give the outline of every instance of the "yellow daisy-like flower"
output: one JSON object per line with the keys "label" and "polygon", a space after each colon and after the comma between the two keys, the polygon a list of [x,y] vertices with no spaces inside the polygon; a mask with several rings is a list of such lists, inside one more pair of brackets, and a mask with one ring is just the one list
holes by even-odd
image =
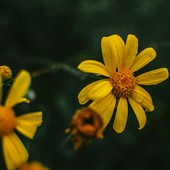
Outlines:
{"label": "yellow daisy-like flower", "polygon": [[16,169],[19,170],[49,170],[49,169],[39,162],[37,161],[33,161],[31,162],[27,163],[29,162],[23,164],[20,168]]}
{"label": "yellow daisy-like flower", "polygon": [[110,120],[114,110],[117,107],[116,113],[113,125],[113,129],[117,132],[120,133],[124,131],[127,122],[128,112],[128,100],[136,116],[139,123],[139,129],[141,129],[145,126],[146,122],[146,116],[145,111],[154,111],[154,106],[150,94],[143,88],[139,85],[155,85],[162,82],[168,78],[169,74],[167,68],[161,68],[150,71],[145,73],[138,76],[134,76],[134,72],[135,72],[143,67],[153,60],[156,56],[156,51],[152,48],[147,48],[142,51],[138,54],[138,39],[133,35],[129,34],[125,43],[120,36],[114,35],[107,37],[103,37],[101,43],[103,58],[105,65],[97,61],[91,60],[87,60],[82,62],[78,67],[81,71],[88,73],[92,73],[101,75],[105,77],[88,85],[80,91],[78,97],[80,104],[85,104],[90,100],[94,101],[88,106],[95,110],[102,115],[105,128]]}
{"label": "yellow daisy-like flower", "polygon": [[[27,137],[31,139],[33,138],[37,129],[37,127],[41,125],[42,121],[42,112],[34,112],[25,114],[20,116],[16,116],[13,107],[18,104],[24,102],[29,102],[29,100],[23,97],[26,93],[29,87],[31,82],[31,77],[30,75],[27,71],[23,70],[18,73],[11,87],[4,105],[0,104],[0,137],[2,140],[2,145],[4,158],[8,170],[13,170],[15,169],[28,160],[29,155],[25,147],[15,132],[15,129]],[[1,104],[2,92],[2,82],[0,79],[0,102]]]}

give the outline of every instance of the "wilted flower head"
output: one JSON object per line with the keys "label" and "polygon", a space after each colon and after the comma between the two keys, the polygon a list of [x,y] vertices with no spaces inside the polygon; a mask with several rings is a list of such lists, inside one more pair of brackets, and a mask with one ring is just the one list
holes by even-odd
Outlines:
{"label": "wilted flower head", "polygon": [[78,110],[77,111],[72,118],[70,127],[67,130],[66,128],[66,133],[70,133],[71,135],[71,139],[74,145],[74,149],[77,150],[82,144],[86,144],[90,143],[92,139],[102,139],[103,137],[103,122],[101,117],[97,112],[92,109],[88,107]]}

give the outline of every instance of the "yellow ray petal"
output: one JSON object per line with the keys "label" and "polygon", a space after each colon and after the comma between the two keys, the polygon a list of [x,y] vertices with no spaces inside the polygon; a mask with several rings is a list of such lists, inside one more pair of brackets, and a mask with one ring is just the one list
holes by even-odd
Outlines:
{"label": "yellow ray petal", "polygon": [[84,104],[90,100],[98,100],[104,97],[111,92],[112,88],[112,86],[109,80],[110,79],[101,79],[103,80],[99,80],[92,83],[83,88],[80,92],[78,96],[79,102],[80,104]]}
{"label": "yellow ray petal", "polygon": [[102,75],[107,77],[111,77],[110,76],[107,70],[106,71],[106,67],[101,63],[97,61],[91,60],[86,60],[82,62],[78,65],[78,69],[79,69],[84,72],[88,73],[92,73]]}
{"label": "yellow ray petal", "polygon": [[143,85],[155,85],[160,83],[164,81],[169,77],[169,73],[167,68],[158,68],[160,69],[156,69],[142,74],[136,77],[137,81],[138,84]]}
{"label": "yellow ray petal", "polygon": [[12,107],[17,104],[22,102],[25,101],[27,102],[28,100],[23,99],[23,98],[27,91],[30,85],[31,81],[31,77],[29,73],[25,70],[21,70],[16,77],[10,89],[7,99],[5,103],[6,106]]}
{"label": "yellow ray petal", "polygon": [[156,53],[154,49],[152,48],[147,48],[145,49],[139,53],[136,57],[135,62],[130,69],[133,73],[134,72],[142,68],[149,63],[154,59],[155,59],[156,55]]}
{"label": "yellow ray petal", "polygon": [[120,133],[124,131],[127,121],[128,113],[128,108],[127,99],[125,98],[120,98],[118,104],[116,113],[115,118],[113,125],[113,129],[118,133]]}
{"label": "yellow ray petal", "polygon": [[124,46],[125,46],[124,42],[120,36],[116,35],[114,35],[107,37],[103,37],[101,42],[101,46],[103,57],[104,62],[106,66],[106,67],[111,74],[115,73],[118,60],[119,59],[120,61],[120,59],[123,55]]}
{"label": "yellow ray petal", "polygon": [[111,118],[112,117],[116,102],[116,97],[111,93],[109,94],[105,97],[99,100],[96,100],[92,102],[89,106],[91,108],[97,112],[102,116],[104,125],[104,129],[107,126]]}
{"label": "yellow ray petal", "polygon": [[27,151],[23,144],[16,134],[15,133],[11,133],[11,134],[4,136],[3,135],[2,142],[4,157],[6,164],[8,170],[13,170],[17,168],[27,161],[29,156]]}
{"label": "yellow ray petal", "polygon": [[150,112],[154,110],[154,107],[151,96],[150,95],[145,89],[138,85],[136,85],[133,90],[132,93],[131,97],[137,102],[142,105],[145,109],[145,111],[149,111]]}
{"label": "yellow ray petal", "polygon": [[122,60],[122,66],[128,69],[129,68],[131,67],[135,60],[138,50],[138,39],[133,35],[129,34],[127,38],[125,47],[124,52],[124,54]]}
{"label": "yellow ray petal", "polygon": [[138,127],[139,130],[143,128],[145,126],[146,122],[146,116],[145,112],[140,104],[138,103],[130,97],[128,98],[129,100],[129,102],[132,107],[133,110],[136,116],[139,123],[139,129]]}
{"label": "yellow ray petal", "polygon": [[40,126],[42,123],[42,112],[31,112],[33,113],[28,113],[17,117],[17,124],[16,129],[21,133],[29,138],[31,138],[31,140],[34,136],[39,125]]}

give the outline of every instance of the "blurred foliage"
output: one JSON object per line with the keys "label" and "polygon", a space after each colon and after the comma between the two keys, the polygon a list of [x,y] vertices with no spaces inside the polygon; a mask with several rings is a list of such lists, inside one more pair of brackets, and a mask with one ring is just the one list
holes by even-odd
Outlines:
{"label": "blurred foliage", "polygon": [[[21,69],[27,69],[33,76],[31,88],[27,96],[33,101],[28,105],[21,105],[15,110],[28,112],[39,110],[43,111],[44,117],[43,125],[39,129],[35,139],[31,141],[22,137],[30,153],[30,160],[38,160],[53,170],[83,170],[87,169],[92,170],[132,170],[169,169],[170,147],[170,116],[168,108],[170,98],[168,94],[169,80],[159,85],[146,88],[152,95],[155,106],[155,110],[151,113],[147,113],[147,123],[145,128],[140,131],[137,130],[138,126],[134,113],[130,109],[126,130],[121,134],[116,134],[112,129],[112,120],[104,133],[105,137],[103,141],[93,141],[91,145],[74,152],[73,147],[64,131],[69,125],[72,116],[77,109],[83,107],[78,104],[77,95],[80,90],[95,78],[82,74],[76,70],[76,66],[82,61],[86,59],[94,59],[102,62],[100,45],[101,37],[113,34],[118,34],[124,38],[130,33],[135,34],[139,40],[139,51],[147,47],[152,46],[157,52],[157,58],[145,68],[141,70],[142,72],[160,67],[165,67],[170,68],[169,56],[170,40],[170,24],[169,19],[170,13],[169,0],[144,0],[140,1],[130,0],[127,1],[119,0],[31,0],[27,1],[19,0],[0,0],[0,65],[4,64],[10,66],[14,75]],[[0,169],[5,170],[3,162],[0,158]]]}

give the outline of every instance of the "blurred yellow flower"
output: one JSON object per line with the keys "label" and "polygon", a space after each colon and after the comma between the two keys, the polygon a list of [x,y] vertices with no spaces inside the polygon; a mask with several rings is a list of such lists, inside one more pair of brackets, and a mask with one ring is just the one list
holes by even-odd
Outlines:
{"label": "blurred yellow flower", "polygon": [[[4,104],[5,105],[0,104],[0,136],[2,139],[2,145],[4,158],[8,170],[13,170],[20,166],[22,164],[27,161],[29,155],[26,149],[14,130],[15,129],[27,137],[32,139],[34,136],[38,126],[40,126],[42,122],[42,112],[34,112],[25,114],[20,116],[16,116],[13,107],[18,104],[24,102],[29,102],[29,100],[23,97],[26,93],[29,87],[31,82],[31,78],[30,74],[26,71],[25,70],[21,70],[16,77],[10,89],[6,100]],[[0,103],[2,103],[2,80],[0,80]]]}
{"label": "blurred yellow flower", "polygon": [[88,85],[80,91],[78,97],[80,104],[85,104],[90,100],[94,101],[88,106],[100,113],[103,118],[104,122],[104,127],[106,127],[110,120],[112,115],[115,108],[117,108],[115,117],[113,125],[113,129],[117,132],[120,133],[124,131],[127,122],[128,112],[128,100],[136,116],[139,123],[139,129],[141,129],[145,126],[146,122],[146,116],[145,111],[154,111],[154,106],[150,94],[143,88],[139,85],[155,85],[162,82],[168,78],[169,74],[167,68],[161,68],[150,71],[145,73],[138,76],[134,76],[134,72],[135,72],[143,67],[153,60],[156,56],[156,51],[152,48],[147,48],[142,51],[138,54],[138,39],[133,35],[129,34],[125,43],[120,36],[116,35],[112,35],[108,37],[103,37],[101,43],[101,47],[104,61],[105,65],[97,61],[91,60],[87,60],[80,63],[78,67],[82,72],[91,73],[104,76],[105,78],[94,82]]}
{"label": "blurred yellow flower", "polygon": [[20,168],[16,169],[19,170],[50,170],[39,162],[37,161],[33,161],[31,162],[27,163],[29,162],[23,164]]}
{"label": "blurred yellow flower", "polygon": [[71,141],[73,142],[75,151],[76,150],[78,149],[84,144],[89,144],[92,140],[93,139],[102,139],[103,137],[103,129],[104,131],[103,125],[103,121],[101,116],[95,111],[88,107],[85,108],[77,110],[73,117],[71,122],[70,127],[65,130],[66,133],[70,133],[71,135]]}

